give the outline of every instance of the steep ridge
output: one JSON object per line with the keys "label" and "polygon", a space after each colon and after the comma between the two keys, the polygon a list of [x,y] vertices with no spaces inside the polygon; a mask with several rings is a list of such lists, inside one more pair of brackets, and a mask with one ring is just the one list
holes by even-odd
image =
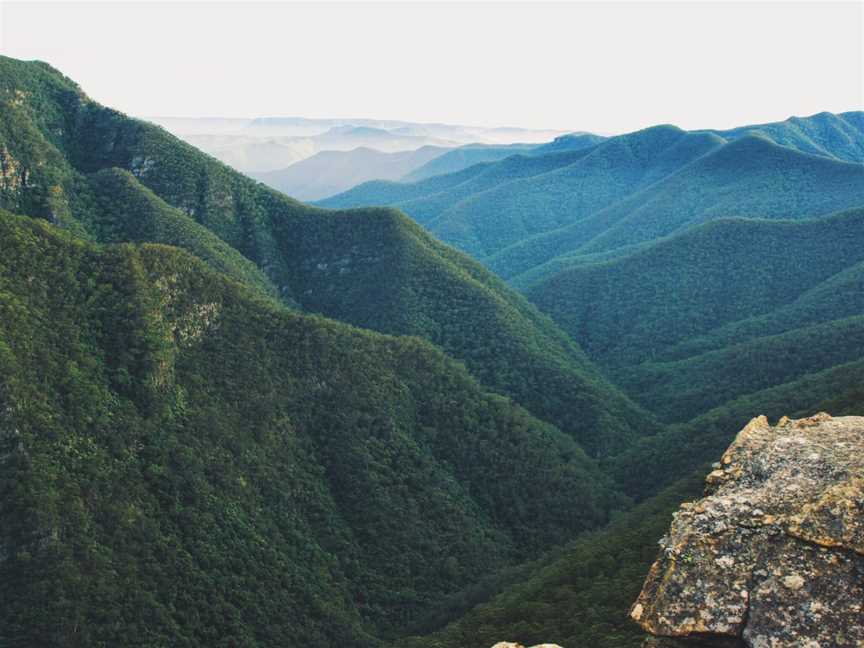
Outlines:
{"label": "steep ridge", "polygon": [[368,206],[389,206],[436,194],[473,178],[495,164],[488,162],[475,164],[460,171],[434,176],[421,180],[410,182],[376,181],[364,183],[345,192],[317,202],[318,206],[334,209],[352,208],[359,205]]}
{"label": "steep ridge", "polygon": [[860,241],[864,231],[864,210],[858,209],[825,218],[796,222],[723,219],[687,231],[627,257],[609,262],[575,268],[530,288],[528,297],[556,319],[586,350],[591,357],[607,365],[623,366],[662,356],[665,349],[725,325],[759,315],[790,304],[803,294],[864,259]]}
{"label": "steep ridge", "polygon": [[478,171],[465,181],[440,188],[431,184],[428,190],[421,186],[414,187],[416,193],[411,198],[403,197],[397,202],[389,202],[384,187],[370,183],[323,202],[324,206],[345,206],[365,204],[392,204],[402,209],[442,239],[480,258],[490,255],[522,239],[574,222],[603,207],[619,200],[628,193],[648,184],[718,146],[723,141],[711,134],[691,135],[671,126],[659,126],[632,134],[600,141],[581,138],[577,140],[582,146],[571,150],[560,146],[541,156],[542,149],[536,149],[529,158],[512,157]]}
{"label": "steep ridge", "polygon": [[843,270],[811,289],[803,291],[794,301],[762,315],[754,316],[719,327],[704,335],[696,336],[670,348],[662,355],[665,362],[720,349],[735,343],[747,342],[759,336],[776,335],[791,331],[798,327],[818,324],[855,315],[864,312],[864,263],[857,263]]}
{"label": "steep ridge", "polygon": [[604,141],[608,138],[590,133],[573,133],[557,137],[552,141],[538,146],[532,150],[532,154],[537,155],[544,155],[550,153],[579,150],[592,147]]}
{"label": "steep ridge", "polygon": [[286,311],[176,248],[158,245],[93,247],[44,222],[0,213],[0,463],[0,639],[11,645],[124,645],[131,634],[145,644],[369,646],[409,625],[432,604],[487,573],[602,522],[608,509],[627,504],[573,440],[499,396],[485,392],[463,367],[424,341],[363,331],[334,321]]}
{"label": "steep ridge", "polygon": [[[664,179],[577,223],[519,243],[487,261],[490,268],[524,286],[517,275],[554,260],[555,256],[568,255],[572,261],[547,267],[546,272],[564,270],[567,265],[582,265],[580,257],[600,253],[626,253],[629,248],[650,243],[665,236],[713,219],[738,216],[752,218],[811,218],[864,204],[864,166],[801,153],[776,145],[761,137],[747,136],[730,142]],[[531,277],[535,283],[554,275],[534,272]]]}
{"label": "steep ridge", "polygon": [[[648,417],[602,377],[560,330],[523,299],[467,258],[439,244],[415,228],[405,216],[389,210],[363,210],[341,213],[311,208],[253,182],[153,126],[126,117],[88,100],[73,83],[43,64],[0,60],[0,89],[3,93],[3,178],[0,205],[16,212],[43,217],[97,240],[107,228],[122,232],[125,226],[108,225],[97,211],[127,218],[135,216],[118,208],[106,211],[106,196],[95,197],[93,174],[115,167],[128,171],[139,184],[179,212],[215,235],[265,272],[271,286],[259,286],[291,305],[390,333],[424,336],[463,362],[492,389],[500,391],[580,440],[593,454],[605,454],[621,448],[639,435],[657,430]],[[157,242],[179,243],[194,253],[203,244],[157,238]],[[348,259],[350,265],[317,266]],[[390,266],[399,258],[416,261]]]}
{"label": "steep ridge", "polygon": [[261,269],[210,231],[179,210],[173,208],[140,183],[131,173],[112,167],[97,172],[90,177],[90,187],[96,201],[88,227],[99,241],[108,243],[131,242],[149,242],[166,244],[186,249],[215,269],[267,296],[276,296],[276,289]]}
{"label": "steep ridge", "polygon": [[648,408],[678,422],[690,420],[701,413],[741,396],[795,380],[800,377],[864,358],[864,317],[859,315],[798,328],[776,335],[767,335],[675,361],[643,363],[633,372],[622,371],[619,384]]}
{"label": "steep ridge", "polygon": [[433,239],[426,231],[394,210],[380,210],[359,221],[354,211],[315,220],[289,237],[277,231],[277,237],[288,242],[284,249],[285,258],[293,260],[290,279],[304,308],[385,333],[411,333],[432,341],[462,361],[484,384],[511,397],[578,440],[593,455],[608,455],[622,450],[635,438],[658,430],[650,417],[630,403],[596,371],[580,349],[547,319],[480,265]]}
{"label": "steep ridge", "polygon": [[833,161],[792,151],[759,137],[751,136],[736,140],[699,160],[668,179],[592,218],[605,225],[602,233],[579,250],[588,254],[657,239],[689,226],[720,217],[779,218],[811,218],[864,204],[864,165]]}
{"label": "steep ridge", "polygon": [[807,117],[793,117],[781,122],[745,126],[733,129],[708,131],[716,134],[728,140],[754,135],[765,137],[779,145],[797,150],[804,153],[819,155],[843,161],[864,163],[864,111],[854,111],[845,113],[835,114],[824,112]]}
{"label": "steep ridge", "polygon": [[415,220],[424,224],[438,217],[442,212],[464,199],[492,188],[501,183],[520,178],[539,175],[572,163],[588,154],[592,148],[588,147],[580,149],[539,156],[524,154],[511,155],[497,163],[481,163],[455,173],[431,178],[414,183],[400,183],[396,185],[374,182],[364,184],[345,193],[320,202],[321,206],[333,208],[355,207],[368,204],[397,207],[407,212]]}
{"label": "steep ridge", "polygon": [[467,181],[460,183],[447,191],[428,195],[421,195],[394,205],[410,214],[412,218],[432,229],[431,222],[438,218],[440,214],[472,195],[489,190],[501,183],[521,178],[541,175],[547,172],[567,165],[587,155],[591,148],[587,148],[574,151],[569,151],[536,157],[524,154],[510,156],[499,162],[485,165]]}
{"label": "steep ridge", "polygon": [[[658,126],[631,135],[610,139],[596,146],[578,160],[548,172],[523,179],[498,184],[493,188],[465,199],[445,210],[429,223],[428,227],[441,238],[480,258],[488,257],[513,244],[540,233],[572,224],[669,174],[719,146],[723,142],[713,135],[692,135],[671,126]],[[408,214],[413,214],[412,205],[405,205]],[[509,277],[509,272],[502,272],[502,276]]]}
{"label": "steep ridge", "polygon": [[822,370],[804,374],[797,379],[738,397],[683,424],[671,425],[649,439],[642,439],[607,463],[606,468],[622,485],[626,492],[637,499],[669,484],[680,474],[687,474],[722,452],[732,439],[731,430],[740,429],[752,416],[752,411],[762,411],[772,418],[784,416],[783,412],[791,412],[790,416],[805,417],[830,408],[839,415],[853,415],[864,406],[864,391],[860,387],[864,378],[864,359],[857,359]]}
{"label": "steep ridge", "polygon": [[[501,164],[500,168],[492,161],[473,160],[472,165],[455,169],[442,169],[441,173],[433,174],[423,168],[417,172],[426,177],[407,177],[398,183],[382,181],[364,183],[336,196],[320,201],[321,207],[340,208],[364,206],[396,206],[403,207],[403,203],[430,197],[460,185],[490,169],[495,169],[490,178],[485,179],[485,183],[478,186],[459,187],[460,195],[466,195],[494,184],[498,178],[510,178],[517,169],[522,173],[538,174],[582,157],[583,153],[574,157],[559,156],[538,162],[536,166],[526,166],[526,160],[519,160],[520,164]],[[606,138],[589,134],[560,136],[551,142],[522,151],[508,151],[505,159],[521,152],[522,156],[544,158],[552,154],[586,152]],[[448,153],[439,160],[428,165],[430,169],[437,164],[450,166],[447,160],[462,162],[480,155],[505,150],[486,147],[473,147],[467,146]],[[419,218],[413,212],[411,217]],[[448,200],[445,194],[441,199]]]}
{"label": "steep ridge", "polygon": [[793,222],[734,219],[715,221],[663,241],[643,251],[615,261],[574,269],[528,293],[557,319],[624,390],[665,421],[677,424],[648,439],[642,439],[609,461],[609,469],[633,497],[668,483],[672,475],[685,474],[729,444],[728,430],[740,428],[757,410],[775,418],[787,413],[806,416],[822,409],[854,414],[851,404],[863,402],[857,387],[864,378],[862,346],[861,241],[864,234],[864,210],[858,209],[821,219]]}

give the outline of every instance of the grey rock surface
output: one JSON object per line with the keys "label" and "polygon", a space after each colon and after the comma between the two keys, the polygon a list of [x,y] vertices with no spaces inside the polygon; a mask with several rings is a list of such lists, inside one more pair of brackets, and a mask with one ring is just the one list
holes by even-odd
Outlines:
{"label": "grey rock surface", "polygon": [[658,648],[685,645],[719,646],[828,648],[839,647],[864,648],[864,417],[834,417],[824,413],[795,421],[785,417],[774,427],[763,417],[755,418],[742,430],[706,480],[706,497],[696,502],[683,504],[675,516],[668,535],[660,540],[661,550],[631,611],[631,617],[656,638],[647,644]]}

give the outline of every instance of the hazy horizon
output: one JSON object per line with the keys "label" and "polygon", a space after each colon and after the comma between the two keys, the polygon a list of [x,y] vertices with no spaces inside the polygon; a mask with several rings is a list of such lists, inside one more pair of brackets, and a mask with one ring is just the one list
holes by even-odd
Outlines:
{"label": "hazy horizon", "polygon": [[301,117],[309,119],[365,119],[466,125],[487,128],[508,127],[613,134],[668,122],[685,129],[720,129],[829,111],[842,112],[864,108],[864,5],[859,2],[724,2],[430,3],[273,3],[198,2],[166,3],[120,2],[3,2],[0,6],[0,52],[16,58],[44,60],[81,84],[82,89],[99,102],[143,118],[216,118]]}
{"label": "hazy horizon", "polygon": [[389,118],[378,118],[374,116],[359,116],[341,115],[313,117],[306,115],[287,114],[281,115],[266,114],[246,116],[228,117],[217,115],[184,116],[172,115],[131,115],[137,118],[148,120],[198,120],[252,121],[260,119],[296,119],[314,121],[362,121],[403,122],[407,124],[452,126],[492,130],[499,129],[503,130],[512,128],[518,130],[559,132],[563,134],[581,132],[599,135],[613,135],[624,134],[657,126],[673,126],[688,130],[726,130],[744,126],[756,126],[784,121],[794,118],[807,118],[823,113],[839,114],[864,111],[864,106],[847,110],[820,110],[810,113],[789,114],[779,118],[765,121],[737,123],[722,127],[709,126],[687,129],[672,122],[658,122],[628,130],[610,131],[588,131],[583,129],[549,128],[508,124],[494,125],[483,125],[462,123],[426,121],[418,122]]}

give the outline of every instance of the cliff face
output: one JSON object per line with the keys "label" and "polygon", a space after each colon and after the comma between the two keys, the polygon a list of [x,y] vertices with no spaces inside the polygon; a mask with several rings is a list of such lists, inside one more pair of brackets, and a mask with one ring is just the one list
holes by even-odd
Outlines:
{"label": "cliff face", "polygon": [[661,551],[630,614],[650,634],[671,639],[652,640],[651,645],[720,645],[771,648],[794,646],[803,648],[864,647],[864,417],[833,418],[823,413],[810,418],[797,420],[783,419],[773,428],[763,416],[752,420],[739,434],[707,479],[706,497],[694,503],[684,503],[675,516],[668,535],[660,540]]}

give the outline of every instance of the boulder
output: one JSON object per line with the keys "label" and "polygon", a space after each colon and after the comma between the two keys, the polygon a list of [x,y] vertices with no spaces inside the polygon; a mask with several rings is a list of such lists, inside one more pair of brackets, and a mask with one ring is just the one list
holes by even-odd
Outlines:
{"label": "boulder", "polygon": [[738,436],[706,479],[706,497],[696,502],[683,504],[675,515],[668,535],[660,540],[660,552],[631,611],[631,618],[657,638],[645,644],[658,647],[680,645],[824,648],[864,646],[864,417],[834,417],[824,413],[798,420],[783,419],[772,427],[764,416],[752,420]]}

